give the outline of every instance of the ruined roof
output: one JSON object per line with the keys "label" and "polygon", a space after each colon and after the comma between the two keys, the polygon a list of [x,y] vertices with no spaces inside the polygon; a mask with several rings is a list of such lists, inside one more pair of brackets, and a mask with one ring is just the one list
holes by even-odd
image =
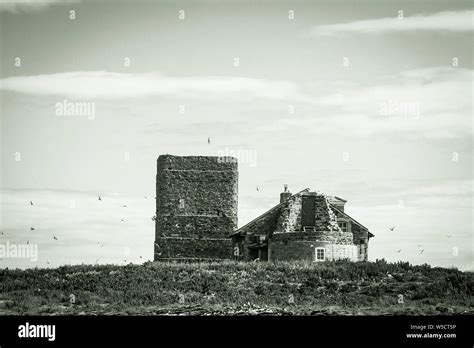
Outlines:
{"label": "ruined roof", "polygon": [[[276,205],[264,213],[249,222],[235,231],[230,236],[238,235],[242,235],[246,233],[250,228],[260,224],[262,225],[266,222],[273,222],[276,223],[276,220],[272,221],[272,219],[277,219],[282,209],[288,201],[286,201]],[[324,195],[327,199],[329,203],[330,208],[335,210],[341,214],[348,218],[363,229],[368,231],[369,238],[375,236],[369,232],[367,227],[364,226],[347,214],[336,208],[331,202],[338,201],[344,202],[348,202],[343,199],[336,196],[328,196]],[[307,188],[290,196],[290,198],[303,193],[309,193],[311,189]]]}
{"label": "ruined roof", "polygon": [[[282,202],[273,207],[266,212],[257,217],[238,229],[229,236],[233,236],[239,234],[243,234],[245,233],[247,229],[260,222],[262,222],[266,221],[266,218],[270,218],[273,214],[277,215],[279,214],[281,209],[286,203],[287,202]],[[291,197],[304,192],[309,192],[309,188],[300,191],[290,196]]]}
{"label": "ruined roof", "polygon": [[348,201],[344,199],[336,196],[326,196],[326,197],[330,203],[336,202],[340,201],[339,202],[345,203]]}
{"label": "ruined roof", "polygon": [[366,227],[350,216],[346,213],[340,210],[336,207],[331,204],[331,209],[333,209],[337,211],[339,213],[343,215],[351,220],[351,222],[353,222],[363,229],[368,231],[369,236],[369,238],[375,236],[370,232],[369,232],[367,227]]}

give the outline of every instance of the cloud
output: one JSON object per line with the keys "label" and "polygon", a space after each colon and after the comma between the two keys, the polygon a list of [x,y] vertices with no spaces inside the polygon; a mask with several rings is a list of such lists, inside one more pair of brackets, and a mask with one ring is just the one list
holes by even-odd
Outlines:
{"label": "cloud", "polygon": [[21,13],[42,10],[50,6],[55,5],[65,5],[73,3],[77,3],[81,0],[2,0],[0,3],[0,12]]}
{"label": "cloud", "polygon": [[431,31],[468,32],[473,31],[473,19],[474,11],[470,10],[464,11],[449,11],[436,13],[428,15],[421,15],[407,16],[402,19],[394,17],[356,21],[346,23],[323,25],[314,27],[310,32],[314,35],[331,35],[339,33],[374,33],[395,32],[418,31]]}
{"label": "cloud", "polygon": [[308,97],[301,93],[296,83],[286,81],[266,80],[243,77],[231,77],[227,76],[217,77],[210,76],[202,77],[168,77],[155,73],[133,74],[98,71],[81,71],[44,75],[8,77],[0,80],[0,86],[2,90],[41,96],[62,96],[70,98],[90,99],[97,98],[112,99],[156,96],[186,98],[201,98],[205,99],[224,98],[239,100],[245,99],[249,100],[254,99],[310,101]]}
{"label": "cloud", "polygon": [[381,77],[372,85],[366,86],[355,83],[339,86],[335,83],[327,86],[326,94],[315,98],[314,104],[320,107],[317,113],[312,106],[300,117],[283,117],[274,123],[262,125],[262,130],[287,132],[299,129],[314,135],[331,134],[335,131],[353,136],[368,136],[378,134],[385,135],[389,134],[421,136],[428,138],[454,138],[472,135],[472,102],[470,93],[473,76],[472,70],[456,68],[434,67],[403,72],[397,75]]}
{"label": "cloud", "polygon": [[[393,134],[420,137],[444,139],[464,137],[472,134],[471,118],[472,102],[470,94],[473,72],[468,69],[443,67],[432,67],[405,71],[398,74],[377,77],[372,83],[325,81],[305,82],[222,76],[180,77],[165,76],[155,73],[131,74],[97,71],[72,72],[43,75],[10,77],[0,80],[0,89],[8,91],[43,97],[53,97],[84,101],[97,99],[118,100],[152,97],[161,97],[160,102],[175,99],[180,101],[196,100],[203,105],[220,102],[233,106],[227,115],[233,115],[235,110],[240,110],[230,121],[239,129],[247,133],[250,125],[256,131],[283,132],[294,131],[314,135],[344,133],[357,137]],[[160,121],[160,128],[183,128],[172,119],[168,121]],[[217,120],[208,115],[205,122],[214,124],[223,118],[220,114]],[[253,113],[245,113],[251,108],[259,111],[260,117],[255,118]],[[293,114],[288,113],[288,104],[293,104],[297,112]],[[240,125],[235,121],[246,121]],[[201,118],[195,122],[204,122]]]}

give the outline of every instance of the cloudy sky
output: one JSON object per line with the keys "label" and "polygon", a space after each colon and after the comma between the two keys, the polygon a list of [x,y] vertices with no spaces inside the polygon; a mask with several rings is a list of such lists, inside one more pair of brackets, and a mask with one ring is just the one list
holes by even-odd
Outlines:
{"label": "cloudy sky", "polygon": [[38,262],[15,258],[0,259],[0,267],[43,267],[63,264],[144,262],[153,258],[156,157],[161,154],[190,155],[219,155],[236,153],[239,160],[239,227],[276,204],[284,183],[293,193],[307,187],[347,199],[346,211],[376,234],[370,243],[368,258],[473,269],[473,175],[472,60],[473,10],[470,1],[157,1],[95,1],[9,1],[0,3],[1,39],[1,201],[0,242],[38,244]]}

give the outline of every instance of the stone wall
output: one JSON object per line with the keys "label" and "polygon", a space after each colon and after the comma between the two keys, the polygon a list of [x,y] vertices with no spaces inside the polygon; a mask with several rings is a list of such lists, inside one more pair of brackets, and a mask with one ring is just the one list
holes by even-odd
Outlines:
{"label": "stone wall", "polygon": [[276,226],[276,232],[282,232],[286,233],[291,232],[301,231],[302,228],[301,223],[302,199],[303,195],[314,196],[315,202],[315,229],[319,231],[337,232],[341,232],[340,228],[338,227],[336,217],[324,195],[311,192],[305,192],[303,193],[295,194],[289,199],[282,210]]}
{"label": "stone wall", "polygon": [[175,258],[231,258],[231,241],[226,238],[237,228],[238,180],[237,159],[229,157],[215,157],[193,156],[182,157],[167,155],[158,157],[157,167],[155,242],[155,260]]}
{"label": "stone wall", "polygon": [[317,240],[318,236],[315,235],[311,236],[309,235],[304,238],[298,237],[288,238],[274,238],[270,241],[269,248],[269,260],[274,261],[278,260],[283,261],[302,260],[312,262],[315,260],[315,249],[322,246],[325,250],[325,260],[331,261],[341,259],[348,259],[352,261],[358,261],[358,253],[357,246],[353,244],[336,244],[325,241]]}
{"label": "stone wall", "polygon": [[356,245],[350,244],[325,244],[327,245],[320,245],[325,248],[326,260],[333,261],[331,260],[347,259],[351,261],[358,261],[358,250]]}
{"label": "stone wall", "polygon": [[[278,236],[278,234],[290,234],[288,238],[296,239],[325,241],[337,244],[353,244],[353,236],[351,232],[343,232],[337,224],[336,215],[332,210],[325,196],[317,193],[305,192],[305,193],[293,195],[287,202],[282,209],[275,228],[274,238],[285,238],[282,236]],[[315,200],[315,230],[318,231],[314,234],[302,231],[301,221],[302,199],[303,195],[313,195]]]}
{"label": "stone wall", "polygon": [[224,259],[230,259],[232,254],[232,241],[228,238],[215,239],[207,238],[200,239],[198,238],[182,238],[176,237],[170,238],[162,237],[158,237],[155,246],[155,260],[177,260]]}
{"label": "stone wall", "polygon": [[346,221],[347,223],[348,231],[352,232],[353,238],[353,242],[356,246],[358,251],[358,261],[368,261],[368,251],[369,233],[367,229],[362,227],[349,216],[347,214],[339,212],[336,210],[334,210],[338,221]]}
{"label": "stone wall", "polygon": [[367,261],[368,259],[368,242],[369,240],[368,235],[368,231],[361,229],[359,225],[353,223],[352,226],[352,231],[354,238],[354,244],[356,244],[358,249],[358,255],[359,253],[358,260],[361,261]]}
{"label": "stone wall", "polygon": [[298,240],[291,241],[271,241],[269,247],[269,261],[305,261],[312,262],[314,259],[314,248],[310,246],[314,243],[310,241]]}
{"label": "stone wall", "polygon": [[281,233],[274,233],[271,239],[273,241],[293,241],[297,240],[312,241],[317,241],[326,242],[334,244],[353,244],[352,233],[350,233],[339,231],[335,231],[330,234],[325,231],[317,231],[315,232],[303,232]]}
{"label": "stone wall", "polygon": [[[314,261],[315,246],[324,245],[326,250],[326,260],[333,260],[346,258],[354,261],[358,261],[358,247],[351,232],[343,232],[337,224],[337,218],[328,201],[327,196],[306,190],[292,196],[280,204],[276,206],[266,214],[256,219],[240,230],[245,236],[234,236],[233,246],[238,248],[242,253],[234,258],[241,260],[254,259],[255,255],[249,257],[248,245],[255,245],[252,238],[264,234],[268,236],[268,260],[299,260]],[[301,223],[302,219],[302,205],[304,195],[314,197],[314,231],[302,229]]]}
{"label": "stone wall", "polygon": [[190,215],[167,215],[161,216],[159,223],[160,237],[176,237],[221,238],[229,235],[232,231],[233,221],[225,216],[207,215]]}

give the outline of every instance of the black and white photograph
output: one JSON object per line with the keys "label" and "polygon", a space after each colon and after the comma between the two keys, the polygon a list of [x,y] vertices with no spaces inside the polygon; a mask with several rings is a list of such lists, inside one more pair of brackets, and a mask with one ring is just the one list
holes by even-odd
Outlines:
{"label": "black and white photograph", "polygon": [[[157,343],[205,344],[240,343],[271,344],[386,344],[472,346],[474,317],[473,200],[473,78],[474,6],[471,0],[61,0],[0,0],[0,346],[87,343]],[[303,325],[311,328],[297,333]]]}

